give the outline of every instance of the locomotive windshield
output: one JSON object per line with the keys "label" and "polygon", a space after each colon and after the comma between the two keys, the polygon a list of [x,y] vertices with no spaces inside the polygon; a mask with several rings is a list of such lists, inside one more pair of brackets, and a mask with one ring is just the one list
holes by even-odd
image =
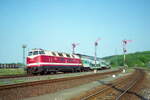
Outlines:
{"label": "locomotive windshield", "polygon": [[33,52],[29,52],[28,55],[29,56],[41,54],[45,54],[44,51],[31,51]]}
{"label": "locomotive windshield", "polygon": [[38,51],[34,51],[33,54],[34,55],[38,55]]}
{"label": "locomotive windshield", "polygon": [[45,54],[44,51],[39,51],[39,54]]}

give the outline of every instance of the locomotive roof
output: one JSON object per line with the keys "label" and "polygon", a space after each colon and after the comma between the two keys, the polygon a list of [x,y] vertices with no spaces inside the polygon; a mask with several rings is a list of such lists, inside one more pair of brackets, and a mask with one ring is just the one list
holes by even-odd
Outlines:
{"label": "locomotive roof", "polygon": [[63,52],[52,51],[41,49],[40,49],[34,48],[36,49],[32,49],[32,50],[28,52],[40,51],[44,51],[46,55],[55,56],[69,57],[72,58],[79,58],[78,55],[75,54],[71,54]]}

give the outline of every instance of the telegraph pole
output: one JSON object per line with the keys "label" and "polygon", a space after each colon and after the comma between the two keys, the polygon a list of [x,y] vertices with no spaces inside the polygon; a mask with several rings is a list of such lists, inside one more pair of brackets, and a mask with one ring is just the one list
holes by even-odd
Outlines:
{"label": "telegraph pole", "polygon": [[23,50],[23,65],[25,66],[26,65],[25,62],[25,50],[27,46],[28,45],[23,44],[22,46]]}

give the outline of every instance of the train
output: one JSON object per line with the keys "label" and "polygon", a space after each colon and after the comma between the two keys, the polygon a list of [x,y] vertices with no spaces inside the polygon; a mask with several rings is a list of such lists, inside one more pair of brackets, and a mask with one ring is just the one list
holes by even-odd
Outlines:
{"label": "train", "polygon": [[11,68],[9,69],[14,68],[20,68],[21,65],[20,64],[12,63],[2,63],[4,64],[0,63],[0,69],[3,68]]}
{"label": "train", "polygon": [[55,52],[47,50],[41,49],[33,49],[27,53],[29,54],[28,55],[26,59],[26,68],[27,74],[42,74],[40,75],[51,73],[64,72],[81,72],[88,71],[96,69],[105,69],[110,68],[109,63],[106,63],[106,61],[102,60],[99,58],[96,59],[96,64],[93,56],[89,56],[81,54],[72,54],[61,52]]}

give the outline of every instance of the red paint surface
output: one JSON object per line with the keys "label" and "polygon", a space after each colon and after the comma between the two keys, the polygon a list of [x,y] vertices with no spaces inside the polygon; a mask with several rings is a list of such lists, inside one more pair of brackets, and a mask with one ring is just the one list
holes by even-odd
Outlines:
{"label": "red paint surface", "polygon": [[[27,64],[38,63],[60,63],[65,64],[70,63],[77,64],[81,64],[81,60],[78,58],[79,59],[75,58],[71,58],[63,57],[52,56],[42,55],[38,55],[38,56],[31,58],[27,57]],[[58,64],[54,65],[55,64],[51,65],[50,64],[46,65],[45,64],[43,65],[37,65],[27,66],[29,67],[44,66],[80,66],[78,65],[56,65]]]}
{"label": "red paint surface", "polygon": [[34,67],[47,66],[58,66],[62,67],[67,66],[69,67],[74,66],[82,66],[80,65],[57,65],[46,64],[42,64],[38,65],[31,65],[26,67],[31,67],[29,68]]}

